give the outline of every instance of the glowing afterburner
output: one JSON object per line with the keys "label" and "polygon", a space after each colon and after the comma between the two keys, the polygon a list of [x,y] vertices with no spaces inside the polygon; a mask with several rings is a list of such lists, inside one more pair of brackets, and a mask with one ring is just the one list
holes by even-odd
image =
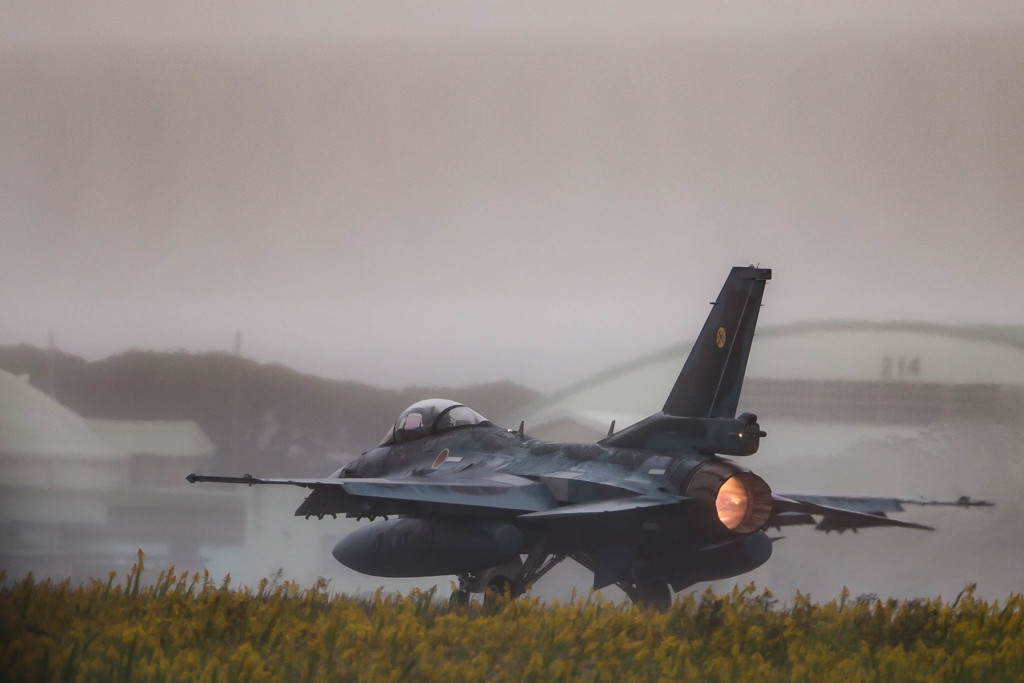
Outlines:
{"label": "glowing afterburner", "polygon": [[741,471],[727,478],[719,488],[715,500],[715,505],[718,519],[728,530],[739,533],[749,533],[761,529],[771,515],[771,490],[764,481],[749,471]]}
{"label": "glowing afterburner", "polygon": [[720,489],[716,498],[716,508],[719,519],[729,530],[736,530],[742,523],[747,516],[750,506],[750,500],[747,488],[734,475],[724,482]]}

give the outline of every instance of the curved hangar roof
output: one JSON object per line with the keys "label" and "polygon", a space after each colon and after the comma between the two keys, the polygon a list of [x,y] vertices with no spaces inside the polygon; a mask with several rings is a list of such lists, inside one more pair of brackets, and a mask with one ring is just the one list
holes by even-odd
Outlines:
{"label": "curved hangar roof", "polygon": [[[777,407],[790,418],[801,412],[801,405],[780,406],[783,398],[802,393],[808,420],[823,401],[840,410],[858,401],[876,403],[878,411],[902,410],[928,396],[943,402],[947,414],[963,405],[977,405],[982,413],[986,405],[997,404],[1007,392],[1024,395],[1024,330],[1013,328],[958,327],[923,323],[835,321],[820,323],[803,323],[759,328],[750,356],[740,410],[752,410],[766,417]],[[568,420],[605,431],[613,419],[620,428],[661,409],[693,342],[673,346],[604,371],[527,407],[523,415],[528,425],[542,425]],[[928,406],[913,421],[920,421],[930,414]]]}
{"label": "curved hangar roof", "polygon": [[30,384],[28,379],[0,370],[0,455],[38,458],[88,460],[125,460],[135,455],[155,455],[177,457],[199,457],[213,455],[214,445],[195,422],[187,421],[121,421],[83,418]]}
{"label": "curved hangar roof", "polygon": [[751,353],[747,376],[792,379],[825,379],[862,381],[913,380],[946,384],[991,384],[1024,386],[1024,331],[1014,335],[1011,329],[958,327],[908,322],[886,323],[849,321],[770,327],[759,333]]}

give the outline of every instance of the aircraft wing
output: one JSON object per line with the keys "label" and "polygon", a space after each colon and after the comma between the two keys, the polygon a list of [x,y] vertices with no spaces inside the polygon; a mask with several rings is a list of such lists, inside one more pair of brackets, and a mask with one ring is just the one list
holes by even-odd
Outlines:
{"label": "aircraft wing", "polygon": [[966,495],[954,500],[935,500],[858,496],[830,496],[795,494],[775,494],[773,498],[773,513],[767,525],[775,527],[804,524],[814,524],[818,530],[830,531],[834,530],[841,531],[866,527],[890,526],[934,530],[932,527],[888,518],[885,513],[904,511],[904,505],[933,506],[958,506],[962,507],[993,506],[992,502],[972,499]]}
{"label": "aircraft wing", "polygon": [[386,515],[429,510],[455,512],[483,508],[511,513],[535,512],[557,507],[557,503],[546,486],[538,482],[512,475],[498,474],[483,478],[463,479],[441,479],[416,477],[400,478],[355,478],[291,479],[211,476],[191,474],[186,478],[190,482],[209,482],[254,485],[292,485],[313,489],[311,493],[296,511],[297,516],[317,516],[341,514],[362,515]]}
{"label": "aircraft wing", "polygon": [[955,506],[962,507],[993,506],[993,502],[973,499],[968,496],[962,496],[955,500],[940,500],[895,498],[860,496],[827,496],[796,494],[781,494],[782,497],[800,501],[844,508],[862,512],[876,513],[894,511],[904,511],[903,505],[932,506]]}
{"label": "aircraft wing", "polygon": [[688,498],[675,496],[669,498],[665,497],[630,496],[586,503],[578,503],[552,509],[543,510],[522,515],[521,519],[564,519],[612,515],[619,513],[628,513],[638,510],[657,507],[677,506],[689,500]]}
{"label": "aircraft wing", "polygon": [[834,530],[841,531],[866,527],[892,526],[930,530],[934,528],[923,525],[886,518],[886,513],[903,510],[899,499],[871,497],[782,495],[773,494],[772,513],[767,526],[778,527],[813,523],[818,530],[830,531]]}
{"label": "aircraft wing", "polygon": [[767,525],[777,527],[804,524],[814,524],[818,530],[830,531],[834,530],[841,531],[866,527],[890,526],[934,530],[932,527],[888,518],[885,513],[904,511],[903,504],[934,505],[970,505],[989,504],[982,501],[951,502],[939,501],[919,501],[895,498],[860,496],[828,496],[793,494],[775,494],[773,498],[773,513]]}

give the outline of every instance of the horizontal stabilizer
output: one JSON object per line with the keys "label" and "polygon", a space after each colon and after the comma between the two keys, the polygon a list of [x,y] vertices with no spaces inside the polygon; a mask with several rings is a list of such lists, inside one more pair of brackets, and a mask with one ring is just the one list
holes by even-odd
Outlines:
{"label": "horizontal stabilizer", "polygon": [[834,506],[812,501],[831,501],[832,497],[822,496],[802,496],[798,498],[773,495],[773,513],[766,526],[786,526],[814,521],[810,515],[823,517],[817,528],[828,531],[888,526],[929,530],[935,529],[924,525],[896,520],[885,517],[885,512],[902,510],[899,499],[893,499],[866,497],[835,497],[835,500],[845,501],[851,507],[868,509],[872,511],[865,511]]}
{"label": "horizontal stabilizer", "polygon": [[792,494],[779,494],[779,497],[802,503],[817,505],[835,509],[840,509],[871,514],[883,514],[889,512],[903,512],[902,499],[894,498],[866,496],[839,496]]}

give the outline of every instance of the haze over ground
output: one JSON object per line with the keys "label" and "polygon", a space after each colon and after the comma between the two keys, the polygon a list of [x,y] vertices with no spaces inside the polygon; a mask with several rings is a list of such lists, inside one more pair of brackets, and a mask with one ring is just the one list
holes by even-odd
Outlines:
{"label": "haze over ground", "polygon": [[[694,337],[730,266],[757,263],[774,268],[760,324],[840,318],[1024,325],[1024,6],[1016,2],[781,2],[515,3],[234,3],[0,2],[0,344],[46,343],[49,329],[66,351],[95,359],[126,349],[230,350],[242,329],[246,356],[322,375],[390,386],[463,383],[509,378],[541,390],[554,389],[623,360]],[[838,585],[893,595],[951,594],[973,579],[993,599],[1020,588],[1015,430],[939,430],[890,444],[867,443],[845,452],[847,468],[813,462],[770,481],[798,490],[876,494],[878,481],[905,495],[945,494],[914,472],[957,483],[962,493],[999,496],[999,506],[987,511],[928,510],[941,532],[914,536],[880,530],[853,538],[793,532],[761,574],[739,578],[834,595]],[[221,558],[214,572],[264,576],[283,564],[279,537],[248,566],[237,557]],[[928,448],[899,472],[881,468],[878,454],[904,453],[915,437]],[[770,440],[751,467],[766,474],[782,469]],[[282,491],[280,526],[311,524],[288,516],[302,492]],[[588,581],[552,581],[556,594]]]}
{"label": "haze over ground", "polygon": [[45,343],[49,329],[67,351],[95,359],[128,348],[231,350],[236,330],[243,330],[246,355],[319,374],[391,386],[464,383],[507,378],[548,391],[624,359],[694,336],[729,267],[757,262],[774,268],[761,324],[836,318],[1018,324],[1024,322],[1024,192],[1024,9],[1017,3],[860,2],[816,7],[798,3],[515,4],[432,3],[428,6],[252,2],[212,8],[205,4],[2,2],[0,43],[0,344]]}

